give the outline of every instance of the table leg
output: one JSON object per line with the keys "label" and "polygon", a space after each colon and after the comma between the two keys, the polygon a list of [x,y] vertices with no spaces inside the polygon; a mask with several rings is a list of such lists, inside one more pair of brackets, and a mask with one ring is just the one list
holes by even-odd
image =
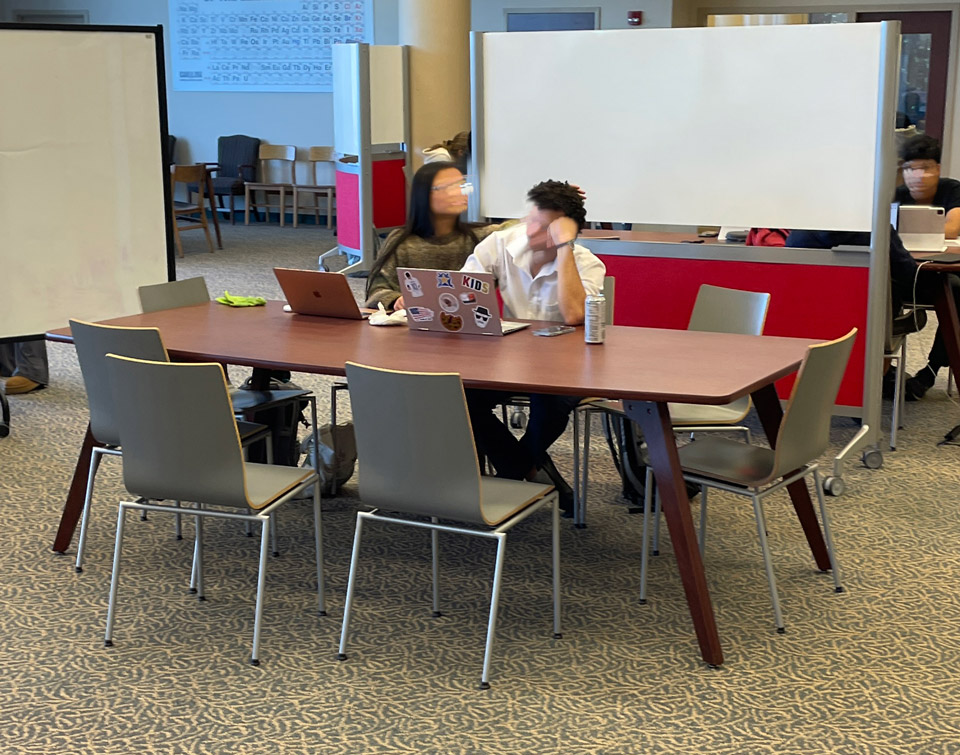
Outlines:
{"label": "table leg", "polygon": [[[831,569],[829,555],[804,477],[787,486],[794,508],[818,568],[824,571]],[[751,395],[769,443],[774,449],[783,415],[782,408],[774,384],[759,389]]]}
{"label": "table leg", "polygon": [[64,553],[69,548],[74,531],[82,513],[93,447],[104,447],[101,443],[95,440],[88,424],[86,432],[62,514],[57,533],[52,548],[55,552]]}
{"label": "table leg", "polygon": [[956,305],[949,282],[949,274],[939,274],[940,282],[934,303],[941,334],[946,348],[950,366],[952,368],[954,381],[960,392],[960,326]]}
{"label": "table leg", "polygon": [[723,663],[723,654],[690,510],[690,506],[681,472],[674,434],[666,403],[625,401],[624,405],[628,418],[638,423],[643,432],[672,542],[687,600],[703,659],[708,665],[717,666]]}
{"label": "table leg", "polygon": [[217,209],[213,193],[212,182],[209,172],[206,172],[205,181],[209,207],[212,216],[217,242],[218,249],[222,250],[223,248]]}

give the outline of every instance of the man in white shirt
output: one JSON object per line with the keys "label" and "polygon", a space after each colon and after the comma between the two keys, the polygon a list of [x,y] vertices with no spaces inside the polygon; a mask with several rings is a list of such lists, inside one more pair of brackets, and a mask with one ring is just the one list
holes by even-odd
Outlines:
{"label": "man in white shirt", "polygon": [[[531,209],[523,223],[492,234],[477,246],[462,268],[465,272],[488,272],[494,275],[503,301],[505,318],[559,321],[569,325],[581,325],[584,320],[585,296],[602,292],[605,265],[586,248],[576,244],[576,237],[585,222],[584,201],[578,189],[565,182],[547,181],[537,185],[528,193]],[[493,409],[512,394],[472,389],[467,391],[467,401],[478,450],[490,460],[499,476],[514,479],[534,479],[542,469],[558,489],[565,514],[572,515],[572,491],[554,466],[546,451],[564,431],[571,411],[579,401],[579,397],[530,393],[530,417],[523,437],[518,440],[493,413]]]}

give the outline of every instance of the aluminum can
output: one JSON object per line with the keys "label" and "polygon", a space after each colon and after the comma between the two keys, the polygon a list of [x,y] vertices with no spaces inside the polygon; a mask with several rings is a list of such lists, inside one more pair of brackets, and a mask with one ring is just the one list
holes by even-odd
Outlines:
{"label": "aluminum can", "polygon": [[585,342],[589,344],[600,344],[604,342],[605,335],[606,305],[605,295],[601,294],[588,295],[585,299],[585,325],[584,330]]}

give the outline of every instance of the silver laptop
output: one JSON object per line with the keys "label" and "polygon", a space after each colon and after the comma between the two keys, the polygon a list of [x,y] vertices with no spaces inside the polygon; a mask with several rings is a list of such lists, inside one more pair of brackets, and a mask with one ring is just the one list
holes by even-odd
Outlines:
{"label": "silver laptop", "polygon": [[905,248],[911,252],[940,252],[946,248],[944,231],[945,225],[945,208],[919,205],[900,205],[897,214],[896,228]]}
{"label": "silver laptop", "polygon": [[469,273],[457,271],[398,268],[397,272],[403,293],[408,325],[413,330],[500,336],[528,327],[529,323],[501,321],[493,276],[488,273]]}
{"label": "silver laptop", "polygon": [[292,311],[299,314],[350,319],[364,319],[369,315],[361,311],[356,301],[345,276],[340,273],[274,267],[274,273]]}

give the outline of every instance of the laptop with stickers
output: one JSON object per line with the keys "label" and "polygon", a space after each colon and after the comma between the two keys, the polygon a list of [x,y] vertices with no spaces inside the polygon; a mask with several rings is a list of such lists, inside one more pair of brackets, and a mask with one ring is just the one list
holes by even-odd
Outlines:
{"label": "laptop with stickers", "polygon": [[528,327],[529,323],[501,321],[493,276],[488,273],[469,273],[457,271],[398,268],[397,272],[403,293],[408,325],[413,330],[500,336]]}
{"label": "laptop with stickers", "polygon": [[365,319],[369,314],[362,312],[356,301],[345,276],[340,273],[274,267],[274,272],[292,312],[299,314],[350,319]]}

